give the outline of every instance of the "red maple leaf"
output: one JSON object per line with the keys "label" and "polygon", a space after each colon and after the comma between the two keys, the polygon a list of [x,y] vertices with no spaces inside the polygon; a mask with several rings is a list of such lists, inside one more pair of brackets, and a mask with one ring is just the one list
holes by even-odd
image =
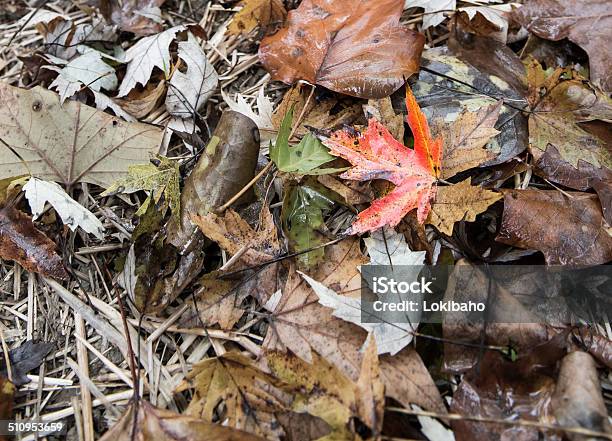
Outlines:
{"label": "red maple leaf", "polygon": [[440,161],[442,146],[442,138],[432,139],[427,121],[408,85],[406,91],[406,104],[408,111],[407,121],[414,135],[414,150],[404,146],[402,142],[396,140],[382,124],[373,117],[369,120],[367,129],[361,134],[352,130],[340,130],[335,132],[324,142],[331,154],[345,159],[355,166],[341,175],[342,178],[361,181],[376,179],[383,179],[393,183],[396,187],[384,196],[374,201],[369,208],[359,213],[358,217],[350,229],[348,234],[358,234],[378,229],[386,225],[396,226],[404,216],[414,209],[417,209],[417,219],[421,224],[425,221],[431,208],[431,203],[436,193],[436,183],[440,173]]}

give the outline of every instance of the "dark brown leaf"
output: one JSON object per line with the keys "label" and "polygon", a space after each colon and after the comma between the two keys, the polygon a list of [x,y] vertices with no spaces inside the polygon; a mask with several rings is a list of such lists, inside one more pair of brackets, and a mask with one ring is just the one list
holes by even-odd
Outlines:
{"label": "dark brown leaf", "polygon": [[597,198],[593,195],[575,192],[568,193],[572,199],[558,191],[520,190],[504,190],[504,209],[501,228],[497,240],[501,242],[521,248],[536,249],[544,254],[547,264],[578,265],[593,265],[605,263],[612,260],[612,238],[605,227],[601,209]]}
{"label": "dark brown leaf", "polygon": [[582,47],[589,56],[589,62],[592,81],[600,84],[603,89],[609,92],[612,88],[612,75],[610,69],[612,62],[612,54],[608,48],[612,37],[612,15],[610,11],[610,3],[606,0],[577,0],[573,1],[557,0],[532,0],[514,12],[515,18],[531,32],[542,38],[556,41],[566,38]]}
{"label": "dark brown leaf", "polygon": [[63,265],[62,260],[56,252],[56,246],[46,235],[35,227],[30,216],[14,208],[8,206],[0,209],[0,258],[16,261],[27,270],[49,277],[60,279],[67,279],[68,275]]}
{"label": "dark brown leaf", "polygon": [[[0,420],[12,420],[13,407],[14,401],[14,397],[16,390],[15,386],[8,379],[1,375],[0,376]],[[5,436],[0,434],[0,441],[8,441],[9,438]]]}
{"label": "dark brown leaf", "polygon": [[403,84],[403,78],[408,77],[418,70],[420,56],[424,43],[424,36],[399,25],[399,20],[404,4],[395,0],[379,0],[375,2],[361,0],[349,3],[343,0],[324,1],[320,0],[304,0],[297,9],[289,12],[286,26],[274,35],[263,39],[259,51],[260,59],[273,78],[290,84],[302,80],[321,85],[335,91],[364,98],[381,98],[389,95]]}
{"label": "dark brown leaf", "polygon": [[[39,367],[42,363],[44,359],[53,349],[55,345],[47,342],[35,343],[31,340],[29,340],[19,346],[9,351],[9,356],[12,380],[17,387],[30,382],[26,375],[29,372]],[[4,365],[4,358],[0,358],[0,374],[6,375],[8,371]]]}

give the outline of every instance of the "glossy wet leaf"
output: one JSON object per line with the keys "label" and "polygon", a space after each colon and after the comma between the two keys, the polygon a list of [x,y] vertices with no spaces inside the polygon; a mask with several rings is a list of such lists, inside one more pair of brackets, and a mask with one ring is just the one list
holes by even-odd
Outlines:
{"label": "glossy wet leaf", "polygon": [[537,190],[504,190],[504,209],[501,227],[497,240],[501,242],[522,248],[537,249],[544,254],[547,264],[576,265],[593,265],[606,263],[612,260],[612,236],[607,232],[600,206],[596,196],[584,193],[570,192],[568,196],[556,190],[545,191]]}
{"label": "glossy wet leaf", "polygon": [[589,56],[590,75],[593,82],[598,84],[609,93],[612,88],[612,78],[609,67],[612,62],[612,56],[607,48],[612,37],[612,17],[609,11],[610,4],[605,0],[578,0],[569,2],[561,0],[534,0],[515,11],[515,19],[531,32],[542,38],[557,41],[566,38],[583,48]]}
{"label": "glossy wet leaf", "polygon": [[350,7],[343,0],[306,0],[296,9],[289,12],[285,27],[272,36],[263,39],[259,51],[260,58],[264,66],[271,74],[273,79],[290,84],[303,80],[326,87],[335,91],[364,98],[379,98],[389,95],[403,84],[403,78],[408,77],[418,70],[419,59],[424,43],[423,36],[400,25],[399,20],[402,10],[402,3],[394,0],[381,0],[374,3],[361,0]]}
{"label": "glossy wet leaf", "polygon": [[376,179],[383,179],[392,182],[396,187],[383,197],[374,201],[370,207],[359,213],[358,218],[350,229],[349,234],[357,234],[378,229],[386,225],[393,226],[397,225],[405,215],[416,208],[418,221],[423,224],[429,212],[431,200],[435,197],[435,183],[440,174],[440,163],[442,148],[442,139],[431,137],[427,120],[419,107],[411,90],[407,87],[406,96],[406,103],[408,110],[408,122],[414,137],[414,150],[407,147],[401,142],[393,138],[387,129],[374,118],[370,119],[366,131],[360,134],[347,130],[334,132],[325,142],[333,155],[339,156],[350,162],[354,167],[341,175],[342,178],[362,181]]}
{"label": "glossy wet leaf", "polygon": [[0,209],[0,257],[4,260],[14,260],[27,270],[49,277],[61,279],[67,279],[68,275],[63,265],[62,259],[57,253],[56,245],[42,232],[35,227],[30,216],[14,208],[6,206]]}
{"label": "glossy wet leaf", "polygon": [[[130,166],[148,161],[150,154],[159,148],[163,133],[160,128],[140,123],[129,123],[76,101],[68,101],[61,106],[57,94],[39,87],[29,90],[20,89],[1,83],[0,88],[0,98],[4,104],[0,110],[0,137],[4,142],[0,147],[0,178],[29,174],[42,179],[56,181],[68,186],[81,182],[92,183],[106,188],[114,181],[124,176]],[[4,143],[8,144],[21,158],[17,156]]]}

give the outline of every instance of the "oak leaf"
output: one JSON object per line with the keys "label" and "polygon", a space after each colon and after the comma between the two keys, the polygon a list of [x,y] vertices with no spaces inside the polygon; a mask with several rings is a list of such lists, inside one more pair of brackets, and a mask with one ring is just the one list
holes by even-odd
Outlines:
{"label": "oak leaf", "polygon": [[433,225],[441,232],[447,235],[452,235],[454,223],[460,221],[466,221],[471,222],[476,220],[476,215],[485,211],[489,206],[503,197],[501,194],[476,186],[471,186],[471,177],[454,185],[450,186],[438,187],[438,191],[436,199],[432,206],[427,223]]}
{"label": "oak leaf", "polygon": [[419,60],[424,43],[424,36],[399,25],[402,8],[402,1],[390,0],[347,2],[343,0],[306,0],[296,9],[289,12],[285,27],[274,35],[263,39],[260,46],[259,55],[264,67],[271,73],[272,79],[291,84],[302,79],[338,92],[364,98],[381,98],[389,95],[403,84],[404,80],[418,70]]}
{"label": "oak leaf", "polygon": [[117,179],[123,177],[129,166],[145,162],[161,143],[163,131],[155,127],[139,123],[127,123],[105,113],[72,100],[60,106],[59,95],[39,87],[27,90],[17,88],[1,83],[0,88],[0,99],[4,104],[0,110],[0,138],[4,141],[0,145],[0,178],[29,174],[42,179],[57,181],[67,186],[80,182],[92,183],[106,188]]}
{"label": "oak leaf", "polygon": [[232,21],[228,27],[228,32],[232,35],[247,34],[257,27],[264,27],[276,23],[281,23],[285,19],[287,12],[281,0],[243,0],[243,5],[241,10],[234,16]]}
{"label": "oak leaf", "polygon": [[430,210],[430,202],[435,196],[435,184],[440,174],[440,159],[442,148],[442,138],[432,139],[426,118],[420,109],[411,90],[407,86],[406,93],[406,104],[408,111],[408,122],[414,137],[414,151],[392,137],[388,130],[374,118],[370,119],[366,131],[360,135],[350,131],[336,131],[325,142],[333,155],[340,156],[355,166],[340,177],[362,181],[376,179],[382,179],[392,182],[396,187],[383,197],[374,201],[369,208],[359,213],[357,220],[347,233],[357,234],[378,229],[385,225],[396,226],[406,214],[416,208],[418,221],[422,224],[426,219]]}

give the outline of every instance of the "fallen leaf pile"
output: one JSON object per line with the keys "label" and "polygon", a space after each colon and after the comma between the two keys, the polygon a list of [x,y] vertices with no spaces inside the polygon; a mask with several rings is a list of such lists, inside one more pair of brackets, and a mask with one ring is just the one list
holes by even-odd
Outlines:
{"label": "fallen leaf pile", "polygon": [[455,441],[612,439],[609,414],[611,382],[612,191],[611,4],[603,0],[190,0],[182,3],[159,0],[60,0],[44,3],[4,2],[0,23],[0,420],[60,425],[20,434],[17,438],[122,441],[313,441],[402,440]]}

